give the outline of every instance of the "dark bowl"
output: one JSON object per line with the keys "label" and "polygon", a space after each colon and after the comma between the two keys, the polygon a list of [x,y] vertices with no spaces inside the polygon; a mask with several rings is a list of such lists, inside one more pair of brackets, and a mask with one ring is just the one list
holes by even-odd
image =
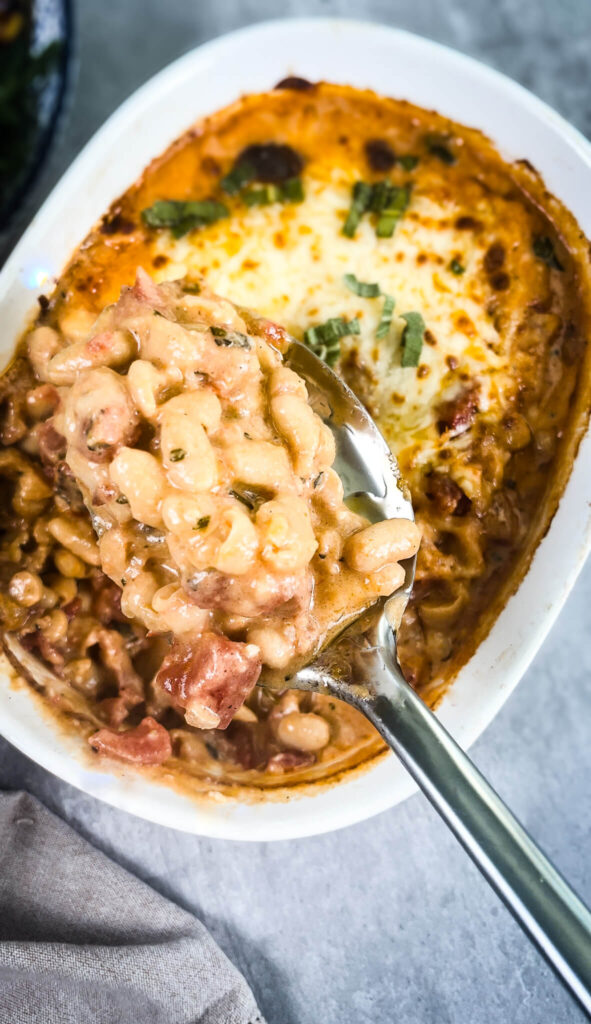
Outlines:
{"label": "dark bowl", "polygon": [[73,50],[73,21],[71,0],[0,0],[0,167],[0,231],[4,229],[22,205],[47,159],[65,104],[72,76]]}

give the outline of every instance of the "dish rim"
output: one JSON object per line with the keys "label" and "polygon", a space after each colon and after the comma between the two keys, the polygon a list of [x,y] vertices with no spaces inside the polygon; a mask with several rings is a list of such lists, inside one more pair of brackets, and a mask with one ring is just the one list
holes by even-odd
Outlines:
{"label": "dish rim", "polygon": [[[28,690],[18,690],[0,683],[0,706],[3,734],[15,746],[53,774],[114,806],[155,822],[210,837],[249,840],[296,838],[325,832],[361,821],[400,802],[416,789],[401,767],[390,758],[372,764],[335,784],[326,783],[316,794],[280,802],[268,801],[252,804],[212,803],[206,806],[143,777],[88,769],[70,741],[57,730],[51,730]],[[126,124],[133,126],[144,112],[180,87],[185,79],[201,77],[227,51],[257,42],[269,49],[269,36],[276,36],[269,69],[282,45],[287,63],[282,74],[266,83],[269,90],[285,74],[303,73],[308,53],[292,68],[289,61],[295,38],[317,43],[320,38],[354,41],[357,51],[364,49],[365,71],[351,73],[346,60],[342,61],[343,76],[315,74],[316,79],[353,81],[361,89],[359,78],[368,77],[365,86],[389,96],[400,92],[393,84],[388,92],[373,82],[372,44],[384,43],[454,67],[459,79],[471,77],[501,99],[513,99],[525,115],[557,135],[565,151],[578,155],[591,179],[591,145],[582,134],[546,104],[500,72],[449,47],[402,30],[372,22],[326,18],[295,18],[266,21],[238,30],[198,46],[154,75],[120,106],[89,141],[51,193],[0,272],[0,303],[7,302],[10,317],[12,291],[26,276],[34,246],[64,207],[73,187],[80,190],[93,163],[115,144]],[[587,430],[549,529],[537,548],[529,570],[469,662],[461,670],[442,702],[439,714],[458,740],[468,747],[492,721],[534,657],[562,607],[591,546],[590,488],[586,482],[591,476],[591,437]],[[535,588],[553,566],[565,571],[548,604],[543,606]],[[94,222],[143,169],[144,164],[122,184],[116,184],[110,198],[81,230],[75,231],[78,245]],[[463,708],[497,671],[503,676],[466,721]],[[518,620],[506,646],[499,649],[499,638],[511,608]],[[456,115],[446,99],[439,111],[472,127],[472,122]],[[506,158],[504,148],[485,124],[482,129]],[[427,107],[410,89],[410,95],[400,96]],[[166,144],[154,143],[151,156],[157,156]],[[325,61],[329,67],[339,47],[335,45]],[[70,254],[55,267],[58,276]],[[523,605],[529,592],[532,601],[529,611]],[[169,142],[181,133],[172,127]],[[214,101],[211,114],[224,104]],[[563,545],[560,558],[554,549]],[[561,194],[551,181],[550,190]]]}

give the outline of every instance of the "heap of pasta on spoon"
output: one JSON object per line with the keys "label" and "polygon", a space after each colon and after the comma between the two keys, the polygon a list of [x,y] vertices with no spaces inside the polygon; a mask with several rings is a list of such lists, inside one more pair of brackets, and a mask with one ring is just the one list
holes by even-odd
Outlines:
{"label": "heap of pasta on spoon", "polygon": [[[154,704],[183,713],[187,724],[200,729],[225,729],[256,683],[262,670],[278,681],[311,659],[331,635],[381,598],[391,595],[405,580],[400,561],[417,553],[420,532],[411,520],[394,519],[371,523],[344,504],[342,482],[333,468],[335,446],[332,433],[311,407],[304,381],[281,360],[290,339],[280,327],[212,293],[203,282],[186,279],[157,286],[141,269],[132,288],[123,288],[119,301],[102,312],[87,337],[69,344],[52,328],[40,327],[29,337],[29,358],[39,379],[58,389],[60,403],[42,428],[59,447],[89,510],[97,540],[97,564],[122,589],[121,612],[169,642],[152,684]],[[122,684],[110,710],[110,723],[89,738],[96,751],[125,760],[164,761],[171,751],[167,730],[151,715],[134,725],[140,694]]]}

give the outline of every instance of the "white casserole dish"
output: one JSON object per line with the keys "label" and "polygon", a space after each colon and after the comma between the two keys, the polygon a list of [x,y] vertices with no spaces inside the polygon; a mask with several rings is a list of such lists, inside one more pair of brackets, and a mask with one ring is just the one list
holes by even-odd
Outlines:
{"label": "white casserole dish", "polygon": [[[445,47],[397,30],[353,21],[305,19],[270,22],[242,30],[197,48],[154,77],[118,109],[88,144],[42,207],[0,274],[1,357],[7,361],[41,290],[50,292],[67,259],[108,205],[138,177],[146,165],[195,120],[224,106],[245,92],[264,91],[289,74],[371,88],[382,94],[411,101],[486,132],[507,159],[527,158],[541,173],[549,189],[573,212],[585,234],[591,235],[591,145],[550,108],[504,76]],[[0,675],[0,731],[10,742],[53,774],[112,805],[161,824],[212,837],[257,840],[285,839],[325,832],[362,820],[403,800],[415,787],[392,756],[338,784],[288,801],[242,805],[222,798],[204,805],[144,777],[89,769],[85,743],[58,730],[26,688],[15,688],[5,670]],[[556,618],[582,566],[591,543],[591,440],[588,433],[581,445],[560,506],[524,580],[471,660],[462,670],[439,708],[440,717],[463,747],[469,746],[493,719],[527,667]]]}

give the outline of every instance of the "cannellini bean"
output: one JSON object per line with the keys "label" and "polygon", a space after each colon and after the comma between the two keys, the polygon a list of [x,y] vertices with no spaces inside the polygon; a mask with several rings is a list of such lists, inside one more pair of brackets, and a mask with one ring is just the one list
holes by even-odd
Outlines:
{"label": "cannellini bean", "polygon": [[180,369],[173,367],[165,370],[156,368],[153,364],[145,360],[137,359],[130,365],[127,375],[128,386],[134,402],[144,417],[149,420],[154,419],[158,409],[157,397],[159,390],[173,383],[181,383],[183,378]]}
{"label": "cannellini bean", "polygon": [[41,579],[37,574],[26,571],[22,571],[17,573],[11,578],[8,589],[10,597],[20,605],[26,608],[31,607],[40,602],[43,597],[45,589],[44,585]]}
{"label": "cannellini bean", "polygon": [[259,541],[257,530],[246,512],[238,508],[228,508],[221,513],[215,533],[223,538],[212,558],[212,564],[214,568],[229,575],[243,575],[252,567],[258,551]]}
{"label": "cannellini bean", "polygon": [[269,392],[271,399],[279,395],[291,394],[299,397],[307,402],[308,398],[308,394],[305,382],[301,377],[288,367],[280,365],[270,374],[269,381]]}
{"label": "cannellini bean", "polygon": [[401,586],[402,586],[405,580],[405,572],[402,566],[398,563],[390,563],[369,575],[368,580],[369,585],[374,592],[379,596],[389,596]]}
{"label": "cannellini bean", "polygon": [[134,435],[138,419],[138,415],[122,377],[109,368],[102,367],[84,372],[76,381],[66,398],[63,420],[63,431],[69,443],[86,456],[90,454],[99,461],[104,452],[129,442]]}
{"label": "cannellini bean", "polygon": [[321,532],[318,537],[318,555],[322,559],[324,571],[336,576],[339,573],[341,568],[339,562],[342,555],[343,543],[343,539],[339,531],[334,529],[326,529]]}
{"label": "cannellini bean", "polygon": [[110,467],[110,478],[128,500],[132,515],[138,521],[154,527],[162,527],[161,507],[166,487],[166,478],[158,461],[148,452],[123,446],[118,452]]}
{"label": "cannellini bean", "polygon": [[150,572],[143,571],[123,586],[121,598],[121,607],[123,614],[132,619],[138,619],[149,629],[157,633],[163,631],[163,625],[161,617],[152,609],[152,602],[155,594],[159,588],[154,576]]}
{"label": "cannellini bean", "polygon": [[138,327],[138,333],[140,337],[140,351],[141,357],[156,364],[156,366],[173,367],[183,370],[190,370],[196,363],[200,345],[195,333],[185,330],[181,324],[172,321],[155,313],[142,319],[141,323]]}
{"label": "cannellini bean", "polygon": [[330,727],[326,720],[313,713],[292,712],[281,717],[276,727],[276,735],[280,742],[289,747],[309,752],[318,751],[326,747],[330,739]]}
{"label": "cannellini bean", "polygon": [[161,618],[165,628],[169,629],[174,634],[180,636],[187,633],[200,633],[206,628],[208,620],[208,613],[190,602],[182,589],[175,583],[171,583],[157,590],[152,599],[152,607],[155,613]]}
{"label": "cannellini bean", "polygon": [[220,723],[220,717],[216,712],[209,708],[196,698],[190,698],[186,704],[184,712],[186,722],[192,727],[205,730],[216,729]]}
{"label": "cannellini bean", "polygon": [[43,381],[50,380],[47,374],[49,361],[59,350],[61,346],[60,336],[57,331],[47,326],[43,326],[35,329],[28,337],[27,343],[29,359],[37,376]]}
{"label": "cannellini bean", "polygon": [[317,544],[306,503],[295,495],[263,503],[256,514],[256,524],[261,540],[261,555],[264,561],[280,572],[288,572],[303,568],[310,562],[317,548]]}
{"label": "cannellini bean", "polygon": [[73,384],[81,371],[104,366],[115,367],[123,365],[132,357],[137,348],[137,344],[130,332],[121,330],[102,332],[89,339],[78,341],[58,351],[48,362],[46,372],[46,379],[57,386]]}
{"label": "cannellini bean", "polygon": [[192,491],[208,491],[214,488],[218,482],[218,468],[215,453],[208,439],[206,430],[215,430],[221,418],[221,406],[219,400],[209,389],[177,396],[165,404],[161,410],[161,453],[169,481],[175,486]]}
{"label": "cannellini bean", "polygon": [[272,491],[289,490],[293,488],[294,480],[289,457],[284,447],[264,441],[253,441],[245,440],[225,450],[225,460],[235,479],[245,484],[265,488]]}
{"label": "cannellini bean", "polygon": [[336,443],[332,432],[328,426],[320,421],[320,432],[318,445],[315,462],[315,470],[321,470],[326,469],[331,466],[335,459],[336,455]]}
{"label": "cannellini bean", "polygon": [[218,484],[218,467],[214,451],[203,428],[199,426],[191,426],[190,422],[179,419],[162,430],[162,458],[169,482],[173,485],[191,492],[212,490]]}
{"label": "cannellini bean", "polygon": [[126,570],[128,561],[128,537],[124,528],[114,527],[103,533],[99,540],[99,549],[101,561],[101,567],[104,573],[109,576],[117,582],[120,580]]}
{"label": "cannellini bean", "polygon": [[215,432],[220,423],[222,409],[220,400],[210,388],[189,391],[172,398],[161,407],[161,419],[163,426],[170,417],[182,417],[190,420],[193,424],[202,426],[209,433]]}
{"label": "cannellini bean", "polygon": [[285,668],[295,653],[295,627],[289,623],[280,630],[269,626],[256,627],[248,630],[248,640],[260,649],[262,662],[272,668]]}
{"label": "cannellini bean", "polygon": [[344,490],[342,482],[338,475],[331,467],[322,471],[316,479],[312,497],[316,500],[321,501],[324,505],[331,510],[337,509],[342,505],[344,494]]}
{"label": "cannellini bean", "polygon": [[[51,588],[58,597],[61,604],[66,605],[76,597],[77,593],[77,586],[74,578],[60,575],[51,582]],[[67,554],[70,555],[69,551]]]}
{"label": "cannellini bean", "polygon": [[271,409],[274,422],[279,432],[287,441],[291,449],[294,468],[298,476],[307,477],[311,475],[315,464],[315,458],[320,439],[320,430],[322,423],[305,400],[298,395],[289,393],[282,393],[271,399]]}
{"label": "cannellini bean", "polygon": [[62,576],[70,580],[80,579],[85,577],[87,572],[87,567],[84,561],[70,551],[64,548],[60,548],[53,553],[53,559],[56,567]]}
{"label": "cannellini bean", "polygon": [[194,497],[181,493],[171,493],[166,496],[162,504],[162,517],[166,528],[173,533],[182,536],[196,533],[201,534],[212,522],[216,506],[210,495],[202,494]]}
{"label": "cannellini bean", "polygon": [[79,307],[74,309],[67,309],[59,315],[59,328],[63,335],[71,342],[79,341],[87,338],[92,328],[96,321],[96,316],[88,310]]}
{"label": "cannellini bean", "polygon": [[356,571],[366,573],[375,571],[390,563],[410,557],[417,552],[420,542],[420,531],[417,525],[410,520],[400,519],[390,519],[373,524],[347,538],[344,547],[344,556],[349,567]]}
{"label": "cannellini bean", "polygon": [[47,384],[43,384],[27,393],[26,399],[27,411],[32,418],[36,420],[41,420],[45,419],[54,411],[60,400],[58,391],[53,385]]}
{"label": "cannellini bean", "polygon": [[64,611],[60,609],[55,609],[37,621],[37,627],[44,633],[48,640],[54,643],[59,643],[66,638],[68,630],[68,618]]}
{"label": "cannellini bean", "polygon": [[257,722],[258,720],[257,716],[254,711],[245,704],[244,704],[234,712],[233,721],[238,721],[253,724]]}
{"label": "cannellini bean", "polygon": [[98,549],[91,526],[85,520],[75,517],[60,516],[48,521],[48,531],[62,546],[70,551],[84,562],[94,566],[100,566],[100,559]]}

